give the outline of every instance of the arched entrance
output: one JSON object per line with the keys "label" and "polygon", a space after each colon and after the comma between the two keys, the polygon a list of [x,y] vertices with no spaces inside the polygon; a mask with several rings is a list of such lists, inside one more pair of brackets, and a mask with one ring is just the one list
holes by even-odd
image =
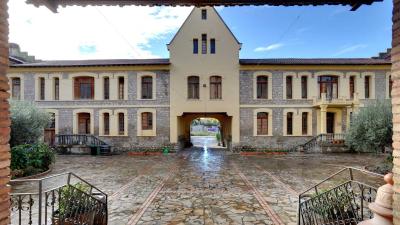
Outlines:
{"label": "arched entrance", "polygon": [[212,118],[205,118],[201,117],[193,120],[190,125],[190,141],[192,146],[199,147],[216,148],[225,147],[225,144],[222,139],[221,124],[218,119]]}
{"label": "arched entrance", "polygon": [[[220,135],[220,147],[224,147],[230,150],[232,141],[232,133],[231,129],[232,117],[227,115],[226,113],[184,113],[183,115],[178,117],[178,140],[181,148],[188,147],[192,146],[193,144],[198,145],[202,143],[197,143],[202,140],[202,138],[198,138],[195,140],[191,137],[195,136],[196,132],[192,132],[193,124],[202,121],[210,121],[214,120],[218,122],[215,123],[216,127],[211,127],[210,125],[211,130],[215,129],[215,132],[208,132],[211,136],[212,134],[216,135],[217,131]],[[200,134],[198,131],[196,135]],[[214,143],[217,145],[218,147],[218,143]]]}

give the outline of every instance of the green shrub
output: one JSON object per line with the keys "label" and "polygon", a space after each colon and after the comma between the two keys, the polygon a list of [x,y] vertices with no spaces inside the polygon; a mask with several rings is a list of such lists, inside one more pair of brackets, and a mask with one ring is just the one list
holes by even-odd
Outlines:
{"label": "green shrub", "polygon": [[21,101],[10,101],[11,132],[10,143],[11,147],[23,144],[31,144],[36,143],[43,134],[44,128],[49,124],[50,120],[50,116],[49,114],[32,103]]}
{"label": "green shrub", "polygon": [[25,144],[16,146],[11,149],[11,164],[10,166],[12,171],[19,171],[13,176],[27,176],[32,175],[48,170],[50,166],[55,160],[55,155],[53,151],[47,145],[43,143],[37,144]]}
{"label": "green shrub", "polygon": [[393,125],[392,120],[392,109],[391,105],[389,101],[377,101],[376,103],[369,105],[365,108],[361,108],[359,112],[355,115],[348,130],[346,137],[346,144],[353,150],[359,152],[380,152],[384,151],[385,146],[389,146],[392,142]]}

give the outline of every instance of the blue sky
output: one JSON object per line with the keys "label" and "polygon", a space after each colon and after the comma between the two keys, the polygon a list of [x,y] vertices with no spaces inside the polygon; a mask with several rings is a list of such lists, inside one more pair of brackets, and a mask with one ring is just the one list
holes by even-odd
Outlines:
{"label": "blue sky", "polygon": [[[85,59],[108,58],[143,58],[168,57],[167,45],[192,9],[187,7],[180,8],[116,7],[69,7],[60,10],[59,14],[55,15],[43,8],[37,8],[25,4],[23,0],[17,0],[9,2],[10,12],[10,41],[20,44],[22,49],[42,59]],[[304,7],[271,7],[267,6],[251,7],[230,7],[217,9],[229,27],[243,45],[240,55],[241,58],[301,57],[309,58],[316,57],[338,58],[349,57],[371,57],[391,46],[391,22],[392,0],[386,0],[383,2],[375,3],[371,6],[363,6],[355,12],[350,11],[350,7],[338,6]]]}

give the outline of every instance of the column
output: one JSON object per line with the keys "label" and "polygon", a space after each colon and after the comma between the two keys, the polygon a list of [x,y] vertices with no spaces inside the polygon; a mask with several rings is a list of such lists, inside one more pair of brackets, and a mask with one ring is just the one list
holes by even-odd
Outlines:
{"label": "column", "polygon": [[391,74],[394,82],[393,85],[392,95],[393,119],[393,148],[394,166],[393,170],[394,176],[394,200],[393,205],[394,225],[400,225],[400,0],[393,0],[394,5],[393,12],[393,18],[392,54],[391,58],[392,62],[392,72]]}
{"label": "column", "polygon": [[9,146],[8,144],[10,132],[9,105],[7,100],[10,94],[6,92],[9,90],[8,80],[6,76],[8,65],[8,24],[7,20],[8,16],[7,11],[7,0],[3,1],[0,1],[0,207],[0,224],[3,225],[10,224],[9,215],[10,217],[10,200],[9,195],[10,191],[10,187],[7,185],[10,179],[10,168],[9,170],[10,160]]}
{"label": "column", "polygon": [[321,132],[319,133],[323,134],[326,134],[327,132],[326,124],[327,116],[327,105],[322,105],[320,106],[321,112],[321,117],[320,115],[321,121],[320,120],[321,128]]}

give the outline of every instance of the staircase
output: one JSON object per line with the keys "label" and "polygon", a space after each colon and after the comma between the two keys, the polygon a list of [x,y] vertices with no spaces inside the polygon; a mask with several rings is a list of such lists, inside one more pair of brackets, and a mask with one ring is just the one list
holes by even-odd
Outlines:
{"label": "staircase", "polygon": [[299,195],[298,220],[298,225],[356,225],[361,221],[372,218],[373,214],[367,205],[375,200],[378,187],[384,184],[382,175],[351,167],[347,167],[330,176],[324,180],[311,187]]}
{"label": "staircase", "polygon": [[291,151],[296,152],[300,151],[305,152],[322,152],[324,147],[344,147],[345,145],[345,134],[339,133],[336,133],[332,134],[320,134],[316,136],[315,136],[308,141],[306,143],[294,146],[291,150]]}
{"label": "staircase", "polygon": [[72,148],[90,148],[92,154],[107,155],[111,154],[111,146],[97,137],[93,135],[81,134],[62,134],[60,135],[56,135],[55,138],[55,147],[64,150],[69,149],[70,152]]}

